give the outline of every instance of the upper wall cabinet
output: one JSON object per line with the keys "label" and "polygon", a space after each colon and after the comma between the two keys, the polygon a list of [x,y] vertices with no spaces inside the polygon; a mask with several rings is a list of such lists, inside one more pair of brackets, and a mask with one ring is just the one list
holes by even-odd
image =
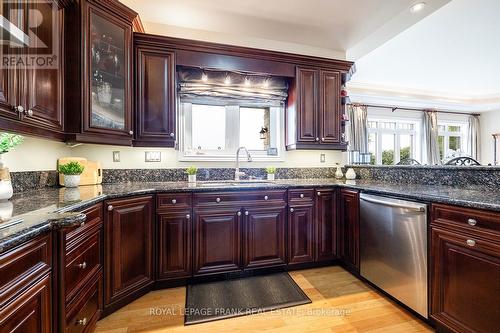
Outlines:
{"label": "upper wall cabinet", "polygon": [[341,71],[319,69],[311,67],[297,67],[295,81],[291,84],[288,104],[286,126],[287,124],[287,149],[346,149],[346,144],[342,142],[341,123],[342,114],[340,93],[341,87]]}
{"label": "upper wall cabinet", "polygon": [[[63,77],[62,36],[63,9],[58,9],[52,2],[36,1],[5,1],[2,5],[2,15],[18,28],[27,34],[37,37],[22,41],[10,36],[10,43],[3,45],[2,60],[2,66],[0,70],[0,129],[25,134],[37,135],[58,140],[64,140],[63,125],[62,93]],[[43,18],[42,23],[37,25],[31,13],[37,11]]]}
{"label": "upper wall cabinet", "polygon": [[134,42],[135,72],[135,99],[136,133],[134,143],[135,146],[151,146],[174,147],[176,134],[175,129],[175,53],[167,49],[155,46],[148,45],[147,38],[135,37]]}
{"label": "upper wall cabinet", "polygon": [[132,118],[132,26],[137,14],[117,1],[88,1],[78,1],[66,9],[65,35],[66,49],[66,82],[65,89],[67,114],[66,127],[69,140],[86,142],[131,145],[133,137]]}

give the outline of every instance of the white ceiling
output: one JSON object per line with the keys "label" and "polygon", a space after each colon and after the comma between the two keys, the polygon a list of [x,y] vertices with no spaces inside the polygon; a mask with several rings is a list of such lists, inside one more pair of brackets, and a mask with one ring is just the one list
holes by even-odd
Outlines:
{"label": "white ceiling", "polygon": [[[254,41],[276,41],[275,47],[285,48],[284,51],[317,55],[335,55],[345,57],[346,50],[358,45],[359,55],[367,52],[422,18],[450,0],[427,0],[428,8],[418,15],[411,15],[409,8],[416,0],[240,0],[120,0],[125,4],[137,11],[145,25],[147,32],[166,34],[181,37],[201,39],[213,39],[216,43],[226,40],[240,44],[259,47]],[[361,48],[359,44],[384,26],[381,34]],[[262,43],[266,48],[273,47],[273,43]],[[227,35],[235,37],[231,39]]]}
{"label": "white ceiling", "polygon": [[386,91],[402,97],[431,96],[436,101],[474,106],[475,110],[497,108],[500,101],[500,20],[497,16],[500,12],[500,0],[453,0],[452,1],[368,54],[356,61],[357,71],[350,83],[351,91],[363,93],[368,92]]}

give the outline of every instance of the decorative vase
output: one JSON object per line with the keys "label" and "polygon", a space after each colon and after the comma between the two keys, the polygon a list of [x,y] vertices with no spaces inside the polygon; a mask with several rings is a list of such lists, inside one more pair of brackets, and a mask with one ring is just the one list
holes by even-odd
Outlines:
{"label": "decorative vase", "polygon": [[335,176],[335,178],[340,179],[344,178],[342,177],[344,176],[340,166],[338,165],[336,169]]}
{"label": "decorative vase", "polygon": [[64,175],[64,186],[70,188],[78,187],[80,183],[80,175]]}
{"label": "decorative vase", "polygon": [[2,161],[1,156],[2,156],[0,153],[0,201],[4,201],[9,199],[12,197],[13,193],[13,189],[9,170],[6,166],[6,164]]}
{"label": "decorative vase", "polygon": [[269,181],[275,180],[275,174],[269,174],[268,172],[267,176],[267,180],[271,180]]}
{"label": "decorative vase", "polygon": [[346,173],[346,179],[351,180],[355,180],[356,178],[356,174],[353,168],[349,168]]}
{"label": "decorative vase", "polygon": [[191,183],[196,183],[196,174],[192,175],[188,175],[188,182]]}

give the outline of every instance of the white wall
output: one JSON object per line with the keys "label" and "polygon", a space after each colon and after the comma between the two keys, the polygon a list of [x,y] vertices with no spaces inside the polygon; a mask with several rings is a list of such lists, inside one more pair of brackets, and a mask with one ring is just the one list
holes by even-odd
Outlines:
{"label": "white wall", "polygon": [[[195,165],[199,167],[234,167],[234,161],[220,162],[178,162],[177,151],[171,148],[145,148],[99,145],[85,144],[71,148],[62,143],[39,139],[26,137],[24,142],[14,150],[2,156],[3,161],[6,162],[11,172],[28,171],[56,170],[57,158],[70,156],[87,158],[89,160],[96,160],[102,163],[103,168],[114,169],[155,168],[174,168]],[[285,167],[330,167],[343,162],[343,154],[339,151],[290,151],[285,153],[283,162],[240,162],[241,167],[264,167],[268,166]],[[161,151],[161,162],[145,162],[145,151]],[[112,161],[113,151],[120,151],[121,161],[117,163]],[[320,164],[320,156],[324,152],[327,161]]]}
{"label": "white wall", "polygon": [[490,111],[481,113],[480,120],[481,142],[481,164],[486,165],[490,163],[493,164],[494,154],[494,150],[493,139],[492,134],[500,133],[500,110],[496,111]]}

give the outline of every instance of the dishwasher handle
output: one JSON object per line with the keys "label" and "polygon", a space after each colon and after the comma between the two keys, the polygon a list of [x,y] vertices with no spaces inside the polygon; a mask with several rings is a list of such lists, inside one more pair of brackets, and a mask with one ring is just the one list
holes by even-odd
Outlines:
{"label": "dishwasher handle", "polygon": [[407,209],[420,212],[425,212],[425,208],[421,206],[411,205],[401,204],[393,202],[376,199],[360,196],[360,200],[362,200],[368,202],[387,206],[399,208]]}

